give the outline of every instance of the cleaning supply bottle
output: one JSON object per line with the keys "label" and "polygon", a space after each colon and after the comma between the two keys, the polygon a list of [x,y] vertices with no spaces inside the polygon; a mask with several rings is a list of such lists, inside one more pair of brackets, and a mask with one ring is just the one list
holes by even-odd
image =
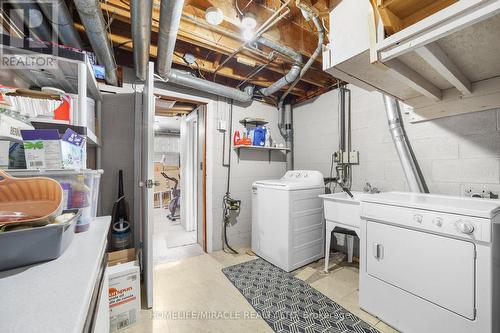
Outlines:
{"label": "cleaning supply bottle", "polygon": [[240,138],[240,133],[239,131],[235,131],[233,139],[233,145],[238,145],[239,140],[240,142],[241,136]]}

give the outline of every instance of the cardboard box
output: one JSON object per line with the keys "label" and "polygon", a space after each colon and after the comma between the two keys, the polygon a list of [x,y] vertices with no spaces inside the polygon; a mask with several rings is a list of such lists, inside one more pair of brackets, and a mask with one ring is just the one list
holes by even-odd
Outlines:
{"label": "cardboard box", "polygon": [[135,257],[135,249],[128,249],[114,252],[108,254],[109,300],[110,322],[110,332],[114,332],[132,326],[137,322],[139,313],[141,307],[140,296],[140,269]]}
{"label": "cardboard box", "polygon": [[86,169],[86,139],[72,130],[68,128],[61,139],[58,130],[54,129],[40,130],[21,130],[24,146],[27,169]]}

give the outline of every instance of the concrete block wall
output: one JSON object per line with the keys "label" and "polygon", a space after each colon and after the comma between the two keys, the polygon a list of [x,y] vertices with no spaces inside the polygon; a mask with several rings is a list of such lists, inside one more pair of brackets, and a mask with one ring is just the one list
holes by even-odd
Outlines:
{"label": "concrete block wall", "polygon": [[[449,117],[418,123],[409,123],[407,114],[403,116],[407,133],[431,193],[462,195],[469,189],[480,192],[484,189],[496,193],[500,192],[500,110],[497,109]],[[388,129],[382,95],[377,92],[368,92],[349,84],[352,94],[352,149],[360,151],[360,164],[353,167],[353,190],[362,190],[367,181],[384,191],[408,189],[404,175]],[[331,154],[338,149],[338,91],[334,90],[315,99],[294,107],[295,149],[295,168],[321,170],[326,176],[330,169]]]}
{"label": "concrete block wall", "polygon": [[[239,157],[235,150],[231,149],[229,157],[228,152],[228,145],[233,141],[228,129],[226,136],[226,144],[225,163],[231,158],[231,174],[230,191],[233,198],[242,201],[241,212],[234,222],[237,222],[229,227],[227,234],[230,245],[236,247],[249,247],[251,243],[251,185],[256,180],[280,178],[286,170],[285,156],[279,152],[272,152],[271,162],[267,151],[252,151],[242,150]],[[226,191],[227,181],[227,168],[222,166],[223,152],[223,132],[217,130],[218,120],[224,120],[229,121],[229,113],[230,105],[225,99],[221,98],[217,101],[216,111],[208,114],[207,125],[207,223],[211,223],[213,230],[213,251],[222,249],[222,199]],[[238,121],[246,117],[261,117],[267,120],[274,140],[278,143],[285,143],[279,134],[277,125],[278,121],[278,113],[274,107],[258,102],[254,102],[249,105],[233,104],[233,131],[245,129]]]}
{"label": "concrete block wall", "polygon": [[[414,124],[409,123],[407,115],[403,115],[408,136],[431,193],[454,195],[463,195],[470,191],[478,193],[491,191],[500,194],[500,110],[495,109],[438,119]],[[367,181],[383,191],[408,191],[408,186],[389,132],[382,95],[377,92],[371,92],[349,85],[352,95],[352,149],[360,152],[360,164],[353,167],[353,190],[361,191]],[[293,111],[295,135],[294,147],[295,155],[295,169],[309,169],[321,171],[326,177],[330,172],[331,156],[338,148],[338,89],[294,107]],[[332,247],[341,248],[345,246],[343,237],[337,234]]]}

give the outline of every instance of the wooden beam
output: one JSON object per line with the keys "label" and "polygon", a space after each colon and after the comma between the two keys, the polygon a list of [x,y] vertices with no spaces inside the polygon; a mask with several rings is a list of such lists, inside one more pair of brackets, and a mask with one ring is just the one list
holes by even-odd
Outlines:
{"label": "wooden beam", "polygon": [[377,10],[384,25],[385,29],[388,34],[392,34],[403,29],[403,23],[400,18],[395,15],[385,4],[384,6],[384,1],[378,0],[377,3]]}
{"label": "wooden beam", "polygon": [[435,101],[438,101],[442,99],[442,93],[440,89],[423,77],[418,73],[397,59],[393,59],[385,63],[389,68],[388,73],[392,75],[403,83],[427,97]]}
{"label": "wooden beam", "polygon": [[[204,58],[196,53],[196,49],[192,48],[188,49],[183,49],[178,46],[177,47],[173,57],[173,63],[189,67],[181,56],[186,52],[193,53],[197,58],[197,62],[203,72],[213,73],[217,67],[215,66],[214,62]],[[233,67],[222,67],[216,74],[218,75],[239,81],[245,80],[250,71],[250,70],[245,71],[245,73],[241,74]],[[120,48],[130,51],[133,51],[131,39],[132,38],[112,33],[108,35],[114,45],[120,45]],[[264,87],[267,87],[274,83],[274,80],[272,81],[265,77],[261,76],[256,76],[248,81],[249,83]],[[292,90],[292,94],[300,96],[305,93],[305,89],[298,85]],[[157,56],[158,49],[156,45],[150,45],[150,54],[155,57]],[[79,31],[85,31],[83,25],[79,23],[75,23],[75,28]],[[283,92],[288,88],[285,86],[282,90]],[[195,65],[193,69],[196,69]]]}
{"label": "wooden beam", "polygon": [[[241,46],[243,40],[231,38],[223,34],[209,30],[194,22],[183,17],[181,20],[181,25],[178,34],[178,39],[189,43],[224,55],[228,55]],[[100,3],[102,9],[111,13],[115,19],[130,24],[131,20],[130,15],[130,10],[120,0],[108,0],[108,3]],[[312,68],[303,76],[302,81],[318,86],[325,87],[336,81],[328,74],[319,69]],[[244,49],[241,54],[256,61],[260,66],[268,61],[265,55],[258,56]],[[276,73],[283,73],[284,61],[280,58],[266,68]],[[159,28],[159,13],[156,7],[157,14],[153,13],[152,32],[158,32]],[[236,34],[227,30],[226,34]]]}
{"label": "wooden beam", "polygon": [[414,51],[423,59],[443,77],[455,87],[463,94],[472,94],[472,85],[470,81],[457,66],[447,55],[442,49],[437,42],[435,42],[422,46]]}

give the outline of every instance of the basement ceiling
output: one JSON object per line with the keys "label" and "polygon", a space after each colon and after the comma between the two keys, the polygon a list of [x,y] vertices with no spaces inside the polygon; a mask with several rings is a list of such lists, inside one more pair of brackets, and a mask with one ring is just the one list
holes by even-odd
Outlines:
{"label": "basement ceiling", "polygon": [[[242,12],[255,14],[258,29],[285,1],[278,0],[186,0],[184,6],[173,59],[174,67],[189,70],[196,76],[232,87],[239,87],[248,84],[266,87],[280,79],[291,67],[291,60],[262,46],[254,44],[243,49],[233,58],[222,65],[229,55],[241,47],[244,42],[240,25],[240,17],[236,5]],[[317,36],[314,25],[304,19],[300,11],[295,5],[295,1],[290,1],[288,14],[266,32],[264,36],[300,52],[303,56],[304,64],[317,46]],[[133,67],[133,46],[131,30],[130,0],[101,0],[100,5],[109,28],[109,36],[115,49],[115,56],[119,65]],[[311,68],[291,92],[296,103],[300,102],[331,90],[338,84],[338,80],[322,70],[321,55]],[[339,1],[329,0],[309,0],[308,2],[320,16],[323,24],[327,32],[329,27],[328,16],[330,9]],[[154,62],[157,54],[157,41],[159,21],[160,0],[153,0],[153,16],[150,55]],[[217,7],[224,13],[224,20],[219,26],[213,26],[207,23],[204,16],[208,7]],[[77,15],[74,15],[75,25],[83,39],[87,41],[84,29]],[[277,98],[289,87],[285,86],[281,91],[265,101],[274,105]],[[187,53],[193,55],[196,61],[190,65],[184,60]]]}

